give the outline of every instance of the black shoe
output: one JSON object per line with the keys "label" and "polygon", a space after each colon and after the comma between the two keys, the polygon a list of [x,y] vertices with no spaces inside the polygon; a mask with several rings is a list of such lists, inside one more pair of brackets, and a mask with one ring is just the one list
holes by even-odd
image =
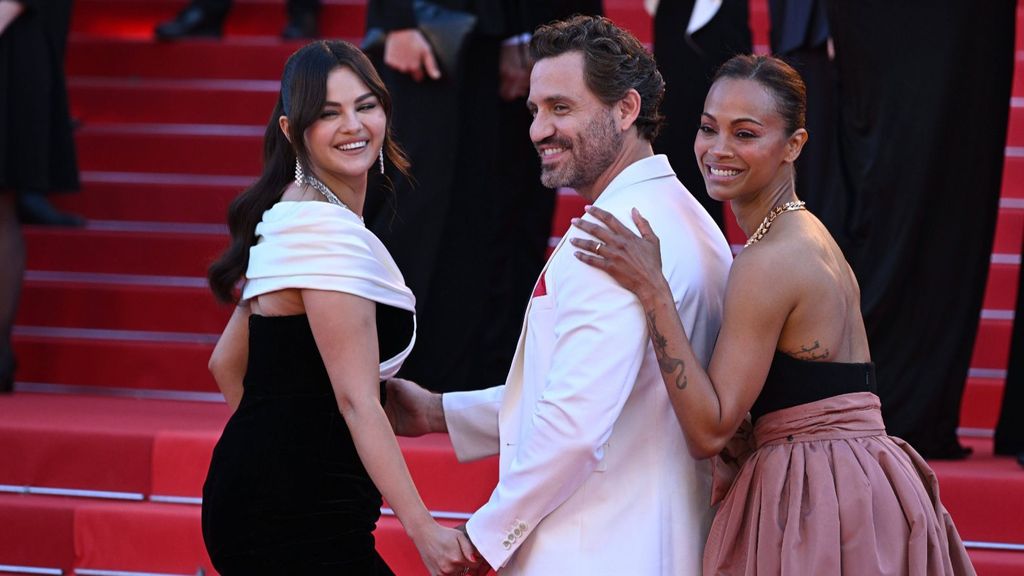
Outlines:
{"label": "black shoe", "polygon": [[44,195],[31,192],[23,192],[18,194],[17,205],[17,213],[19,221],[23,224],[50,226],[81,227],[85,224],[85,220],[77,215],[60,211],[54,207]]}
{"label": "black shoe", "polygon": [[160,40],[173,40],[191,37],[198,37],[219,38],[222,34],[223,16],[215,16],[196,6],[189,6],[181,12],[173,19],[162,23],[155,27],[155,37]]}
{"label": "black shoe", "polygon": [[5,351],[0,351],[0,394],[11,393],[14,387],[14,375],[16,367],[16,363],[13,354],[9,349]]}
{"label": "black shoe", "polygon": [[288,23],[281,33],[281,37],[286,40],[312,39],[318,37],[318,26],[316,13],[307,11],[290,16]]}

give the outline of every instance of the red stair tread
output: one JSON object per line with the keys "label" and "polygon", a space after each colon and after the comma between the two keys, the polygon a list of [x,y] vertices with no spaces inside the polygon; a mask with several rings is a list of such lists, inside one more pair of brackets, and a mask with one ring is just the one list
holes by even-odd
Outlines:
{"label": "red stair tread", "polygon": [[[23,286],[15,325],[42,326],[68,326],[103,329],[220,333],[232,312],[232,306],[218,303],[207,286],[189,287],[101,283],[26,280]],[[205,284],[205,278],[194,278],[197,283]]]}
{"label": "red stair tread", "polygon": [[139,502],[127,503],[86,501],[76,506],[74,532],[77,559],[76,568],[100,570],[152,572],[174,574],[196,574],[200,568],[209,573],[215,573],[205,549],[201,529],[201,510],[198,506]]}
{"label": "red stair tread", "polygon": [[131,390],[170,391],[209,393],[218,391],[207,367],[208,362],[214,343],[169,342],[156,340],[139,342],[126,340],[70,338],[15,334],[14,349],[19,362],[16,378],[18,382],[51,384]]}
{"label": "red stair tread", "polygon": [[157,43],[147,39],[130,39],[71,34],[65,68],[68,76],[139,78],[197,78],[214,79],[279,80],[286,60],[297,48],[299,44],[282,42],[275,37],[210,39],[165,43]]}
{"label": "red stair tread", "polygon": [[206,174],[257,177],[261,171],[263,126],[210,125],[136,124],[100,125],[84,126],[75,133],[79,169],[91,171],[116,171]]}
{"label": "red stair tread", "polygon": [[59,208],[95,220],[118,220],[174,223],[181,222],[224,225],[229,204],[254,178],[249,177],[229,178],[199,175],[182,177],[166,174],[83,172],[82,177],[83,188],[79,193],[52,196],[52,203]]}
{"label": "red stair tread", "polygon": [[[1005,161],[1001,197],[1006,198],[1024,198],[1024,157],[1019,156],[1017,157],[1007,157]],[[1015,78],[1021,78],[1020,82],[1024,84],[1024,72],[1015,74]],[[1018,95],[1024,96],[1024,87],[1023,85]]]}
{"label": "red stair tread", "polygon": [[979,576],[1019,576],[1024,573],[1024,552],[1016,551],[968,549],[968,554],[976,571]]}
{"label": "red stair tread", "polygon": [[1024,544],[1024,524],[1020,520],[1024,515],[1024,473],[1013,458],[992,456],[992,439],[972,438],[961,438],[962,443],[974,449],[974,455],[963,461],[928,461],[939,479],[941,500],[951,515],[962,538],[966,541]]}
{"label": "red stair tread", "polygon": [[1020,254],[1024,235],[1024,208],[1000,207],[996,227],[993,252],[1004,254]]}
{"label": "red stair tread", "polygon": [[14,494],[0,494],[0,550],[0,564],[42,568],[56,568],[70,571],[74,563],[75,553],[73,529],[75,501],[68,498]]}
{"label": "red stair tread", "polygon": [[1001,405],[1004,387],[1003,379],[969,377],[965,387],[961,405],[959,424],[961,428],[969,428],[985,430],[993,430],[996,425]]}
{"label": "red stair tread", "polygon": [[154,123],[265,124],[276,102],[280,86],[278,81],[175,80],[86,78],[70,78],[68,84],[72,115],[86,126],[98,123],[117,123],[121,122]]}
{"label": "red stair tread", "polygon": [[228,415],[227,405],[201,403],[67,395],[18,393],[0,397],[0,413],[6,415],[0,421],[0,453],[13,456],[0,469],[0,484],[149,494],[153,480],[151,462],[165,455],[166,447],[154,443],[154,436],[176,432],[203,433],[217,438]]}
{"label": "red stair tread", "polygon": [[1012,320],[983,319],[980,321],[970,366],[974,368],[995,369],[1006,369],[1008,362],[1012,329]]}
{"label": "red stair tread", "polygon": [[127,232],[81,229],[57,229],[50,227],[25,227],[27,269],[31,270],[198,277],[205,277],[207,268],[229,244],[227,234],[180,234],[164,232]]}
{"label": "red stair tread", "polygon": [[[154,26],[159,22],[173,17],[185,4],[179,0],[79,0],[75,2],[72,22],[73,32],[121,37],[152,38]],[[281,2],[264,0],[238,0],[234,5],[225,22],[225,32],[227,36],[246,35],[277,36],[287,21],[285,9]],[[365,0],[327,0],[322,3],[322,8],[319,20],[321,34],[325,37],[359,37],[363,33],[365,18]]]}
{"label": "red stair tread", "polygon": [[1018,287],[1019,265],[1015,264],[991,264],[982,308],[989,310],[1014,310],[1016,305],[1016,296]]}

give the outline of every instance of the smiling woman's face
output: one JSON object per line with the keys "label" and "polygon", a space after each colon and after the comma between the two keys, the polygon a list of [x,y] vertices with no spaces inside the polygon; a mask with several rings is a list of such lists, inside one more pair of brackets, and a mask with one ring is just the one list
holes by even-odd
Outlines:
{"label": "smiling woman's face", "polygon": [[751,79],[723,78],[714,83],[708,93],[694,144],[695,157],[702,172],[708,193],[713,199],[726,201],[742,197],[775,187],[791,175],[783,168],[796,159],[792,148],[795,144],[797,155],[802,141],[795,142],[792,134],[787,133],[785,120],[779,112],[774,95],[760,83]]}
{"label": "smiling woman's face", "polygon": [[347,67],[339,67],[331,71],[327,79],[325,104],[319,118],[305,130],[305,139],[311,166],[318,176],[330,186],[332,181],[345,181],[365,178],[368,171],[376,162],[383,143],[386,129],[386,115],[378,99],[356,73]]}

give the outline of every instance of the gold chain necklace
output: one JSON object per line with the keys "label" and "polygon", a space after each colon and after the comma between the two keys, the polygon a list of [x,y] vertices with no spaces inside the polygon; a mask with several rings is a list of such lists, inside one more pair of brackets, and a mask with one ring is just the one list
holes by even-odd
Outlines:
{"label": "gold chain necklace", "polygon": [[806,210],[805,201],[788,202],[771,210],[745,244],[744,247],[748,247],[762,239],[769,230],[774,220],[782,213],[791,211]]}

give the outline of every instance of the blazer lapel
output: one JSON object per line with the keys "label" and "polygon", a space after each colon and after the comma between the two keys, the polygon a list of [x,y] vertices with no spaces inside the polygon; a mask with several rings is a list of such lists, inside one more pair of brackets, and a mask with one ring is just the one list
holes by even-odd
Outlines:
{"label": "blazer lapel", "polygon": [[[534,299],[532,295],[526,309],[520,335],[512,364],[506,380],[502,408],[499,413],[499,425],[504,424],[506,416],[514,412],[505,408],[517,405],[521,396],[525,355],[525,343],[529,318]],[[536,294],[539,288],[543,285],[545,294],[547,293],[545,275],[555,255],[568,238],[568,232],[563,235],[550,256],[539,275],[531,294]]]}

